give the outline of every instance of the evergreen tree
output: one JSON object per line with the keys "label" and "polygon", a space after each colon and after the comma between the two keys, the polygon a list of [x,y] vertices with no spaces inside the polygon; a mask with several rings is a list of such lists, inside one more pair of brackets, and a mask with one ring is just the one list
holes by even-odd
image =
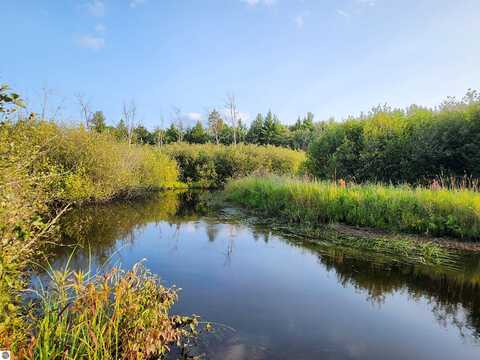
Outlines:
{"label": "evergreen tree", "polygon": [[200,121],[197,121],[197,123],[185,133],[185,141],[190,142],[188,143],[202,144],[207,143],[209,139],[208,133],[206,131],[203,125]]}
{"label": "evergreen tree", "polygon": [[276,115],[275,116],[270,110],[265,118],[263,129],[263,143],[266,144],[280,145],[283,142],[282,135],[285,135],[285,131],[284,127],[280,122]]}
{"label": "evergreen tree", "polygon": [[180,130],[176,127],[174,123],[172,123],[170,127],[166,130],[165,135],[165,139],[166,143],[170,143],[180,141],[181,137],[181,135]]}
{"label": "evergreen tree", "polygon": [[246,136],[246,141],[249,143],[258,144],[262,144],[263,142],[263,134],[264,120],[263,115],[259,113],[256,117],[252,122]]}

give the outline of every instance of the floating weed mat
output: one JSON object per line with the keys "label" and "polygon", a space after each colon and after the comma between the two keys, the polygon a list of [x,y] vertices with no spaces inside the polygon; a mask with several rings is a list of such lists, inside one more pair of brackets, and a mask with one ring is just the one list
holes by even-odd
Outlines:
{"label": "floating weed mat", "polygon": [[345,250],[352,249],[358,250],[375,254],[375,256],[382,255],[385,260],[409,264],[420,264],[440,266],[453,270],[459,270],[461,266],[460,260],[461,252],[444,248],[430,240],[418,241],[399,235],[378,235],[360,236],[344,234],[333,226],[329,225],[317,226],[281,224],[277,219],[257,216],[257,212],[248,212],[247,217],[244,210],[228,210],[222,212],[222,218],[237,221],[254,226],[260,226],[277,233],[291,241],[316,244],[316,250],[323,250],[334,247],[341,248]]}

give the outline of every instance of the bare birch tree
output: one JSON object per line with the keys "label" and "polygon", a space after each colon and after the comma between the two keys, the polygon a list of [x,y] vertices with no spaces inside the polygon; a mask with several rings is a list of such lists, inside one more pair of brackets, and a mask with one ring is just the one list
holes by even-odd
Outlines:
{"label": "bare birch tree", "polygon": [[89,128],[89,122],[92,116],[92,111],[91,111],[89,102],[86,100],[84,95],[79,93],[75,95],[77,102],[80,108],[81,119],[84,123],[87,129]]}
{"label": "bare birch tree", "polygon": [[124,119],[127,130],[127,136],[128,144],[131,145],[132,141],[134,127],[136,126],[136,122],[137,108],[135,101],[133,99],[128,102],[128,104],[125,100],[123,103],[122,111],[123,119]]}
{"label": "bare birch tree", "polygon": [[185,130],[184,128],[183,117],[181,111],[181,109],[175,106],[173,108],[173,119],[174,123],[177,128],[179,132],[179,141],[182,143]]}
{"label": "bare birch tree", "polygon": [[227,114],[228,120],[233,131],[233,142],[235,146],[237,143],[237,130],[239,122],[239,113],[237,108],[236,99],[235,95],[232,93],[228,93],[226,98],[225,107]]}

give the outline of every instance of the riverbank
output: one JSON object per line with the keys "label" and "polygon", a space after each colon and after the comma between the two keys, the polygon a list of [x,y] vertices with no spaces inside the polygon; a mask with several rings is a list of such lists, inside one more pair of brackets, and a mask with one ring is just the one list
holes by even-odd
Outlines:
{"label": "riverbank", "polygon": [[[115,200],[139,198],[157,189],[177,187],[178,169],[175,162],[153,147],[120,142],[110,135],[89,131],[82,127],[69,128],[51,122],[38,120],[32,115],[28,119],[1,122],[0,128],[0,349],[9,349],[19,358],[49,359],[94,357],[101,358],[137,358],[138,352],[148,348],[147,354],[156,355],[162,353],[181,338],[185,327],[190,325],[186,318],[181,321],[168,313],[177,296],[146,272],[139,273],[135,283],[128,283],[133,273],[116,271],[105,274],[63,273],[53,272],[49,282],[34,304],[27,304],[23,296],[28,290],[28,278],[34,263],[49,264],[45,247],[59,242],[58,222],[71,207],[82,204],[111,202]],[[144,324],[151,333],[147,339],[141,336],[131,338],[127,330],[131,319]],[[97,313],[100,317],[93,323],[83,322],[91,312],[92,304],[101,300],[105,312]],[[114,310],[125,299],[132,306],[128,312]],[[159,298],[169,295],[171,300],[166,302],[145,298],[145,291]],[[102,287],[106,283],[114,293],[106,292]],[[149,312],[154,318],[144,319],[144,311]],[[75,294],[71,292],[74,285],[79,289]],[[67,348],[76,353],[65,353]],[[84,295],[90,295],[89,304]],[[125,298],[117,297],[121,292]]]}
{"label": "riverbank", "polygon": [[[332,223],[349,225],[350,232],[355,227],[375,229],[376,236],[381,231],[418,235],[432,239],[437,238],[449,238],[445,247],[461,248],[454,243],[480,239],[480,194],[467,190],[456,190],[385,186],[379,185],[362,185],[326,182],[305,181],[291,178],[271,177],[250,177],[229,182],[224,192],[226,199],[254,211],[262,216],[273,217],[279,221],[308,228],[314,228]],[[479,249],[475,245],[464,249]],[[438,239],[430,242],[440,243]]]}

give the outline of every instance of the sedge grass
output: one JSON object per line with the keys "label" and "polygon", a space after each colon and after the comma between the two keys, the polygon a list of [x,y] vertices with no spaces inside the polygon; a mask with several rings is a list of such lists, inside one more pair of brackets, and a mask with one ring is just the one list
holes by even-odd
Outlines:
{"label": "sedge grass", "polygon": [[446,236],[468,240],[480,240],[480,193],[464,189],[453,189],[400,186],[389,186],[372,184],[340,186],[333,182],[306,181],[282,177],[249,177],[229,182],[225,190],[226,198],[268,216],[283,220],[293,224],[301,224],[305,226],[315,226],[327,223],[341,223],[349,225],[374,228],[397,232],[413,233],[431,236]]}

